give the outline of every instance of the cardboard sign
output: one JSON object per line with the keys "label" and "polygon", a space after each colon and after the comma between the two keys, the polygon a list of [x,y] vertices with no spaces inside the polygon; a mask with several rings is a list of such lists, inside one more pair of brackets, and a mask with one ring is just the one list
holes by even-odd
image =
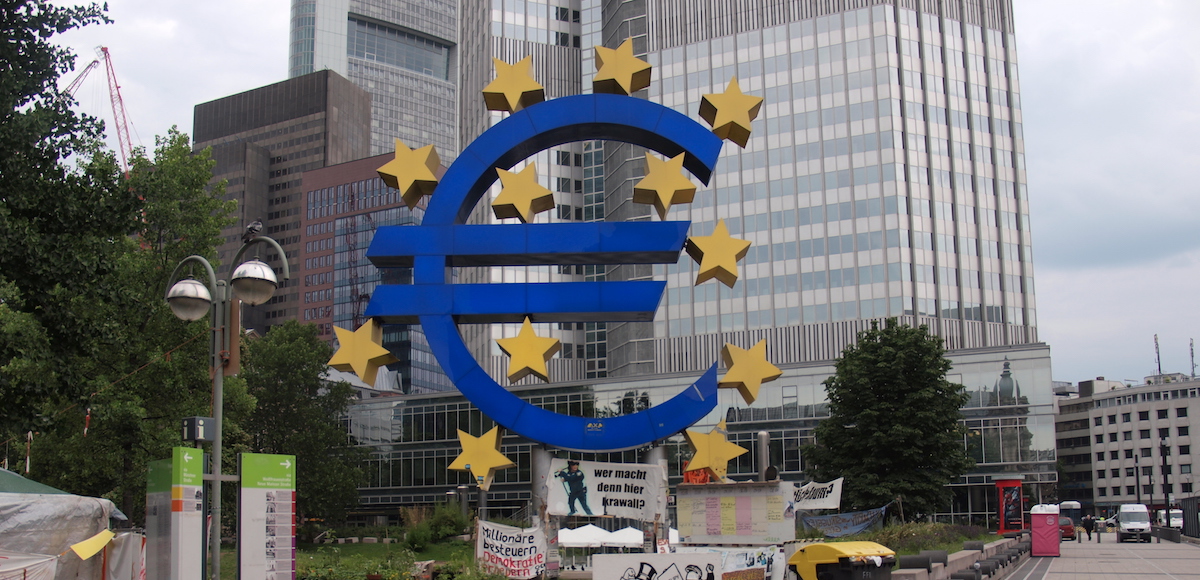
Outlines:
{"label": "cardboard sign", "polygon": [[476,547],[476,556],[479,563],[492,570],[513,579],[531,579],[547,572],[548,552],[546,536],[541,527],[519,528],[480,520],[478,524]]}

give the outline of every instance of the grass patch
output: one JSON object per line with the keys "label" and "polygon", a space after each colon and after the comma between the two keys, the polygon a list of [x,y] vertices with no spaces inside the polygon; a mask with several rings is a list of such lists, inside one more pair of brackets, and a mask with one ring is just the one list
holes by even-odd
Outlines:
{"label": "grass patch", "polygon": [[[369,572],[378,571],[385,578],[407,578],[400,571],[413,562],[431,560],[451,562],[462,562],[473,560],[474,549],[472,543],[454,540],[428,545],[426,549],[418,553],[413,553],[396,544],[366,544],[362,543],[332,544],[299,544],[297,550],[298,578],[323,578],[336,579],[351,577],[360,580]],[[235,550],[222,550],[221,580],[236,580],[237,554]],[[324,575],[319,574],[324,569]]]}
{"label": "grass patch", "polygon": [[905,524],[888,526],[882,529],[829,540],[830,541],[869,541],[878,543],[891,549],[899,555],[915,555],[924,550],[943,550],[952,553],[962,550],[962,543],[968,541],[992,541],[998,537],[984,527],[936,523],[907,523]]}

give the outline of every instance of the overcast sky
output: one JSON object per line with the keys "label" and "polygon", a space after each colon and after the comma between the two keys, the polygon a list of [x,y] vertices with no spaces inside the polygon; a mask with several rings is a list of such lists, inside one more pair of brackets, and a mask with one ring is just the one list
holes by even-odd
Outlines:
{"label": "overcast sky", "polygon": [[[1200,120],[1200,1],[1014,0],[1032,224],[1039,338],[1051,346],[1054,379],[1075,382],[1102,375],[1111,380],[1138,379],[1155,372],[1154,334],[1160,336],[1163,372],[1191,373],[1188,340],[1198,334],[1200,292]],[[150,0],[108,0],[113,24],[69,32],[58,39],[78,52],[80,68],[93,59],[96,45],[109,46],[137,143],[152,148],[154,137],[175,124],[190,135],[193,105],[282,80],[286,77],[288,0],[208,0],[201,2]],[[111,119],[103,72],[98,69],[77,94],[83,110]]]}

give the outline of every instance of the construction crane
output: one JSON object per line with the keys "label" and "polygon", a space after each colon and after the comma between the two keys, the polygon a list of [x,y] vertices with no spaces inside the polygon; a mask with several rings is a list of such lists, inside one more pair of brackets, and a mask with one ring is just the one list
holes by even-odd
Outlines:
{"label": "construction crane", "polygon": [[90,72],[99,66],[101,59],[105,64],[107,82],[115,126],[117,134],[118,146],[121,156],[122,166],[128,178],[129,166],[129,160],[133,154],[128,121],[123,100],[114,69],[111,55],[107,47],[99,46],[96,50],[98,58],[87,65],[66,88],[64,92],[73,97]]}

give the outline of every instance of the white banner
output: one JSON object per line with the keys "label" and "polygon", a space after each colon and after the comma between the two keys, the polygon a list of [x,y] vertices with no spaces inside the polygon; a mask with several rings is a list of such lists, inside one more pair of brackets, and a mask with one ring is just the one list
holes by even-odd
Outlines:
{"label": "white banner", "polygon": [[592,576],[594,580],[721,580],[722,555],[715,553],[689,553],[645,554],[597,554],[593,556]]}
{"label": "white banner", "polygon": [[660,465],[607,463],[553,459],[548,478],[548,509],[550,514],[563,516],[582,515],[627,517],[650,522],[663,513],[666,503],[666,483],[663,469]]}
{"label": "white banner", "polygon": [[803,510],[832,509],[840,509],[840,499],[842,490],[843,478],[839,478],[827,483],[810,482],[796,488],[794,494],[794,509],[798,511]]}
{"label": "white banner", "polygon": [[758,548],[721,548],[690,546],[677,547],[677,553],[716,553],[722,557],[721,580],[783,580],[786,563],[783,551],[776,546],[769,546]]}
{"label": "white banner", "polygon": [[476,553],[477,561],[488,568],[513,579],[530,579],[547,572],[548,549],[546,535],[540,526],[532,528],[519,528],[480,520],[478,523]]}

